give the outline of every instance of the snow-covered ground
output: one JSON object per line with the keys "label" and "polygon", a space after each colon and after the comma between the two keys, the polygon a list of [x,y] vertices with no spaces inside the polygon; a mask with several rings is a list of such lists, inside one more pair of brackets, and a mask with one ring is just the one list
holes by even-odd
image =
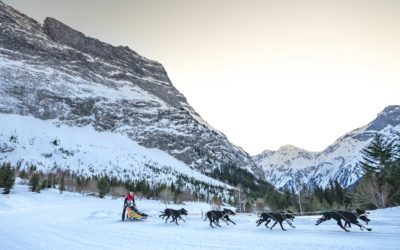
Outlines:
{"label": "snow-covered ground", "polygon": [[[255,227],[256,215],[238,215],[231,218],[238,224],[228,226],[221,221],[222,228],[210,228],[207,222],[203,221],[201,217],[201,210],[206,211],[211,208],[209,204],[197,203],[188,203],[183,205],[190,213],[185,222],[181,222],[179,226],[169,223],[165,223],[157,216],[166,206],[159,201],[137,200],[138,208],[151,216],[145,221],[139,222],[120,222],[122,199],[102,199],[64,192],[61,196],[57,190],[46,190],[39,194],[32,193],[27,191],[27,186],[21,185],[15,185],[11,195],[0,195],[0,249],[75,249],[181,249],[358,249],[400,249],[400,207],[371,211],[370,217],[372,221],[370,225],[373,231],[369,232],[360,230],[353,225],[350,233],[343,232],[333,221],[325,222],[318,226],[313,225],[318,216],[298,217],[295,220],[296,229],[292,229],[287,224],[283,224],[289,231],[283,232],[277,225],[272,231],[262,226]],[[182,207],[173,205],[176,209]]]}

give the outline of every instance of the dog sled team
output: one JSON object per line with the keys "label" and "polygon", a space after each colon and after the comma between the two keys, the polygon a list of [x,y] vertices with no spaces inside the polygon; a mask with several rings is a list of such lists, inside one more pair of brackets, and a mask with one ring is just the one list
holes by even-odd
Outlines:
{"label": "dog sled team", "polygon": [[[317,226],[323,222],[332,219],[336,221],[338,226],[347,232],[350,232],[351,224],[357,225],[361,230],[365,229],[371,231],[372,229],[365,226],[358,221],[358,219],[364,221],[367,226],[370,221],[368,214],[365,210],[357,209],[353,212],[337,210],[326,211],[322,213],[322,217],[318,219],[315,225]],[[257,227],[264,223],[266,227],[272,230],[278,222],[282,230],[286,231],[282,223],[285,222],[294,229],[295,227],[293,224],[295,218],[294,214],[289,210],[276,212],[265,212],[260,214],[259,218],[256,222]],[[148,215],[139,211],[136,207],[134,192],[129,192],[125,197],[122,215],[122,220],[138,221],[146,219]],[[221,211],[213,210],[206,212],[204,220],[205,221],[209,220],[209,223],[212,228],[216,227],[221,227],[220,220],[224,221],[229,226],[229,222],[236,226],[236,223],[230,219],[230,216],[236,215],[236,213],[230,209],[225,208]],[[166,208],[158,217],[162,218],[166,224],[171,217],[170,223],[176,222],[174,223],[179,226],[178,219],[186,222],[181,216],[188,216],[188,212],[185,208],[177,209]],[[272,220],[273,222],[272,226],[267,226]]]}

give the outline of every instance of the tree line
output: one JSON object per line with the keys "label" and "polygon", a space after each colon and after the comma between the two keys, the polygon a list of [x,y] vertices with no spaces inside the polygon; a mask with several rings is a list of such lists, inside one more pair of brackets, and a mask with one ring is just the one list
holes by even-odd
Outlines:
{"label": "tree line", "polygon": [[364,175],[356,184],[349,188],[343,188],[338,181],[330,181],[327,187],[323,188],[318,186],[308,187],[305,183],[298,193],[291,188],[286,188],[280,191],[276,190],[274,186],[267,182],[255,177],[251,172],[238,166],[234,163],[229,162],[217,167],[207,175],[237,188],[223,195],[224,191],[223,187],[208,184],[184,175],[177,175],[175,181],[159,184],[150,183],[147,179],[132,180],[127,177],[123,180],[114,176],[105,174],[85,176],[66,169],[55,168],[49,173],[44,173],[40,171],[33,165],[26,169],[19,166],[14,167],[9,163],[1,163],[0,168],[0,184],[3,194],[9,194],[17,176],[29,181],[29,190],[36,193],[48,188],[58,188],[60,192],[67,191],[97,195],[101,197],[108,195],[115,197],[122,196],[131,190],[144,197],[164,200],[166,202],[173,201],[178,203],[184,201],[202,201],[220,205],[227,203],[237,207],[242,211],[266,210],[264,209],[277,210],[288,209],[300,212],[319,211],[331,209],[347,209],[357,207],[361,207],[369,209],[380,208],[400,204],[400,142],[397,138],[390,140],[378,133],[369,144],[361,151],[362,159],[358,164],[364,171]]}
{"label": "tree line", "polygon": [[[314,186],[310,187],[305,184],[296,192],[292,188],[288,188],[278,191],[269,183],[256,178],[250,172],[231,163],[225,164],[213,171],[210,176],[237,187],[242,197],[245,201],[245,206],[244,211],[263,210],[267,209],[274,210],[279,210],[288,209],[299,212],[310,212],[337,209],[349,210],[358,207],[368,209],[383,208],[389,206],[400,205],[400,141],[398,138],[394,139],[389,139],[381,134],[377,134],[373,139],[361,152],[362,160],[357,164],[364,170],[364,175],[351,187],[343,188],[338,181],[332,179],[326,187]],[[239,197],[236,193],[232,204],[236,206],[240,205]]]}
{"label": "tree line", "polygon": [[155,184],[144,178],[137,180],[133,180],[128,178],[122,179],[114,176],[105,174],[93,175],[88,176],[76,173],[70,170],[66,170],[55,166],[50,172],[46,173],[40,170],[34,165],[24,168],[18,165],[13,167],[10,163],[3,163],[0,167],[0,186],[3,190],[3,194],[9,194],[12,187],[15,181],[15,177],[19,177],[29,185],[29,191],[40,193],[43,190],[51,188],[57,188],[61,193],[65,191],[82,193],[88,195],[95,195],[101,198],[107,195],[114,197],[119,197],[123,196],[129,191],[134,191],[140,197],[145,197],[151,199],[160,199],[166,202],[172,202],[179,203],[185,201],[194,201],[215,202],[219,203],[228,202],[230,198],[222,195],[224,189],[222,187],[199,181],[191,177],[184,175],[176,175],[176,179],[167,183],[161,183]]}

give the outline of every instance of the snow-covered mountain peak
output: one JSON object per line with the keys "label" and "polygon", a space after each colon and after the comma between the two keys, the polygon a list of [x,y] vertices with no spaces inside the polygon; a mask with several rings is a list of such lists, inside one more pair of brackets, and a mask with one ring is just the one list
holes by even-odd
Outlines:
{"label": "snow-covered mountain peak", "polygon": [[[126,47],[107,44],[71,28],[53,18],[46,18],[43,25],[8,6],[0,1],[0,114],[17,115],[42,120],[50,120],[54,126],[69,126],[76,129],[89,127],[98,132],[114,133],[118,136],[123,136],[147,150],[158,149],[176,159],[175,163],[168,166],[172,169],[184,169],[175,167],[177,161],[201,175],[211,172],[214,168],[229,162],[257,173],[257,169],[251,157],[244,151],[230,142],[225,135],[208,125],[189,104],[184,96],[172,84],[164,68],[160,63],[146,58]],[[33,131],[16,130],[16,135],[10,135],[11,130],[0,123],[0,134],[4,141],[0,141],[0,161],[11,159],[13,164],[22,160],[25,164],[34,163],[40,166],[52,161],[60,166],[64,166],[69,162],[76,162],[78,154],[63,154],[62,150],[57,153],[29,154],[30,158],[19,153],[27,149],[40,152],[40,145],[36,143],[26,145],[8,141],[9,136],[24,137],[24,133],[31,133],[26,138],[45,141],[63,130],[54,129],[51,135],[47,130]],[[138,154],[133,153],[128,155],[125,154],[136,149],[132,146],[125,151],[117,152],[110,151],[104,158],[122,160]],[[126,164],[127,172],[133,172],[145,164],[143,158],[131,160],[139,164]],[[93,152],[92,148],[79,149],[72,145],[70,151]],[[80,164],[82,168],[89,168],[91,162],[82,160]],[[101,168],[107,170],[113,169],[111,165],[104,161]],[[10,119],[14,116],[0,116],[4,119]],[[99,143],[95,147],[104,147],[103,142]],[[25,125],[24,129],[29,130],[29,124]],[[154,173],[160,170],[147,169]],[[154,159],[149,159],[153,162],[159,162]]]}
{"label": "snow-covered mountain peak", "polygon": [[299,154],[304,155],[311,155],[315,153],[315,152],[310,151],[297,147],[293,145],[288,144],[288,145],[281,146],[276,152],[276,153],[280,154],[291,155],[295,155]]}
{"label": "snow-covered mountain peak", "polygon": [[279,188],[290,187],[294,187],[296,190],[305,183],[312,187],[316,185],[325,186],[329,183],[329,180],[337,180],[345,187],[352,185],[355,182],[363,175],[363,171],[357,164],[361,159],[360,151],[368,144],[377,133],[382,134],[389,138],[400,138],[400,106],[388,106],[371,122],[367,125],[356,129],[340,137],[331,145],[321,152],[310,152],[290,145],[281,147],[278,151],[265,151],[261,154],[253,157],[253,161],[264,170],[266,179]]}
{"label": "snow-covered mountain peak", "polygon": [[302,149],[301,149],[293,145],[289,144],[285,145],[284,145],[280,147],[277,151],[279,152],[280,151],[295,151],[304,150]]}
{"label": "snow-covered mountain peak", "polygon": [[277,150],[276,151],[270,150],[264,150],[262,154],[260,154],[266,156],[283,157],[288,159],[293,158],[302,157],[307,158],[307,159],[311,157],[312,159],[316,153],[308,151],[304,149],[289,144],[287,145],[282,146]]}
{"label": "snow-covered mountain peak", "polygon": [[385,107],[383,111],[378,114],[378,116],[387,114],[391,114],[395,113],[400,114],[400,105],[392,105]]}
{"label": "snow-covered mountain peak", "polygon": [[393,105],[386,107],[383,111],[378,114],[377,118],[372,121],[372,122],[368,124],[367,130],[373,130],[380,131],[382,130],[389,125],[393,126],[394,127],[398,125],[400,125],[400,105]]}

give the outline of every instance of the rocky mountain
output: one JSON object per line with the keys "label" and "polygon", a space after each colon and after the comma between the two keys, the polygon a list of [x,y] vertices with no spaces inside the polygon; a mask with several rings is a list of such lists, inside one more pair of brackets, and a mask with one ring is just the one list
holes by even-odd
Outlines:
{"label": "rocky mountain", "polygon": [[256,164],[262,168],[265,174],[266,180],[272,183],[278,188],[292,187],[296,190],[300,188],[304,183],[311,187],[318,185],[323,187],[327,186],[330,180],[337,180],[342,186],[347,187],[355,183],[363,174],[363,170],[357,164],[362,158],[360,152],[366,145],[370,143],[374,136],[379,133],[385,135],[388,139],[400,138],[400,106],[388,106],[371,122],[365,126],[354,130],[337,139],[334,143],[321,152],[310,152],[290,145],[284,146],[276,151],[267,150],[260,154],[253,157]]}
{"label": "rocky mountain", "polygon": [[166,173],[173,176],[183,171],[186,175],[210,181],[205,175],[216,167],[227,162],[232,162],[255,173],[261,173],[245,151],[229,142],[226,136],[208,125],[188,103],[186,99],[172,84],[163,66],[159,63],[142,56],[125,46],[113,46],[87,36],[52,18],[46,18],[43,25],[8,6],[0,1],[0,112],[1,116],[0,131],[0,161],[10,161],[25,164],[35,163],[44,168],[54,165],[94,172],[108,171],[118,173],[135,172],[137,178],[144,178],[149,175],[161,177],[160,171],[171,169]]}

